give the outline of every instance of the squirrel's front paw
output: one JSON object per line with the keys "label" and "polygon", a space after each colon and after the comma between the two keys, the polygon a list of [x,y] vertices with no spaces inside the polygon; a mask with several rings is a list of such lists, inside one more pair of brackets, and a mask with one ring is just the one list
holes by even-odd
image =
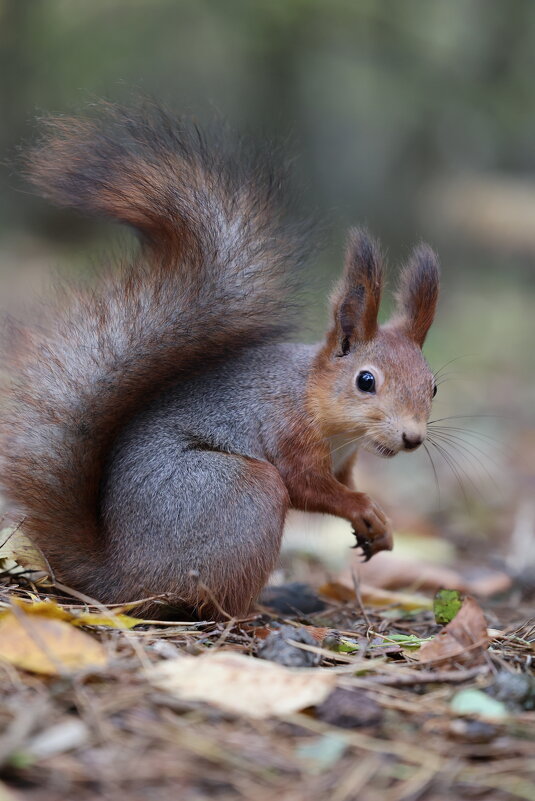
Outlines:
{"label": "squirrel's front paw", "polygon": [[361,548],[364,556],[364,560],[368,561],[374,554],[382,550],[391,550],[393,546],[392,533],[389,520],[378,505],[363,493],[359,493],[359,512],[351,520],[356,538],[355,548]]}

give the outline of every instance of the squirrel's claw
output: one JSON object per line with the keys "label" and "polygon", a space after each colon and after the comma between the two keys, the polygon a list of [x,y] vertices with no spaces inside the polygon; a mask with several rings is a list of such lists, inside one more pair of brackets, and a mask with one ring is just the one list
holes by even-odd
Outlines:
{"label": "squirrel's claw", "polygon": [[371,540],[355,531],[352,531],[356,538],[356,543],[350,547],[354,549],[359,548],[362,550],[363,558],[364,563],[370,560],[375,551],[373,544]]}

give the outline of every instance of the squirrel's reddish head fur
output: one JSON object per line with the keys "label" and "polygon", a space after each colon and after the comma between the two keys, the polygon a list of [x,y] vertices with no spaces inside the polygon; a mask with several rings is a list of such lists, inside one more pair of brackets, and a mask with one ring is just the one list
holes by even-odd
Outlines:
{"label": "squirrel's reddish head fur", "polygon": [[363,229],[352,229],[349,234],[344,275],[333,297],[333,322],[324,347],[318,355],[308,403],[325,436],[349,435],[362,447],[383,456],[393,456],[401,450],[412,450],[424,441],[435,386],[433,374],[422,355],[421,348],[433,319],[438,298],[439,274],[437,257],[427,245],[421,245],[415,249],[400,275],[396,309],[391,320],[384,325],[379,325],[378,316],[383,284],[383,267],[379,247]]}

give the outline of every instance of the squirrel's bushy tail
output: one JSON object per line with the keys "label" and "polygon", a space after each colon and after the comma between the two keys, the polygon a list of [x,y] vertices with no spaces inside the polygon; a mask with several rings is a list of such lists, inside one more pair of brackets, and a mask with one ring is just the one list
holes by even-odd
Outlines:
{"label": "squirrel's bushy tail", "polygon": [[135,260],[101,279],[93,290],[68,289],[35,330],[23,326],[16,341],[10,343],[7,368],[10,382],[1,401],[0,448],[0,484],[9,504],[25,517],[24,527],[47,554],[59,578],[83,590],[102,548],[98,517],[98,495],[105,458],[121,425],[169,383],[239,349],[279,337],[288,327],[288,296],[307,245],[307,236],[285,221],[283,176],[242,145],[231,151],[219,142],[208,143],[198,130],[173,119],[153,105],[131,112],[101,103],[95,115],[80,119],[60,117],[46,120],[44,137],[27,158],[29,177],[44,195],[58,203],[108,216],[135,227],[141,234],[142,246]]}

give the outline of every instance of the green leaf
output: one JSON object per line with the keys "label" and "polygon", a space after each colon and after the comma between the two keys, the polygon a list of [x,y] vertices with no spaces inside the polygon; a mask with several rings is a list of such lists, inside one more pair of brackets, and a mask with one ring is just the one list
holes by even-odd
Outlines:
{"label": "green leaf", "polygon": [[422,643],[433,638],[420,638],[415,635],[395,634],[388,634],[388,641],[392,641],[401,647],[411,649],[417,649],[421,647]]}
{"label": "green leaf", "polygon": [[463,599],[461,593],[457,590],[442,589],[437,592],[434,597],[433,608],[436,623],[443,625],[450,623],[454,619],[462,605]]}
{"label": "green leaf", "polygon": [[337,652],[342,653],[352,653],[359,650],[359,645],[356,641],[349,638],[341,637],[338,643],[336,648]]}
{"label": "green leaf", "polygon": [[492,720],[500,720],[508,716],[507,709],[503,703],[491,697],[480,690],[467,688],[462,690],[455,694],[450,704],[453,711],[460,715],[473,715]]}
{"label": "green leaf", "polygon": [[[427,640],[433,638],[420,638],[415,635],[409,634],[392,634],[384,637],[384,641],[371,643],[370,649],[386,649],[393,644],[398,645],[403,648],[414,649],[420,648],[421,644]],[[338,637],[336,642],[323,643],[324,647],[328,647],[329,649],[339,653],[353,653],[359,650],[360,646],[356,641],[346,637]]]}

